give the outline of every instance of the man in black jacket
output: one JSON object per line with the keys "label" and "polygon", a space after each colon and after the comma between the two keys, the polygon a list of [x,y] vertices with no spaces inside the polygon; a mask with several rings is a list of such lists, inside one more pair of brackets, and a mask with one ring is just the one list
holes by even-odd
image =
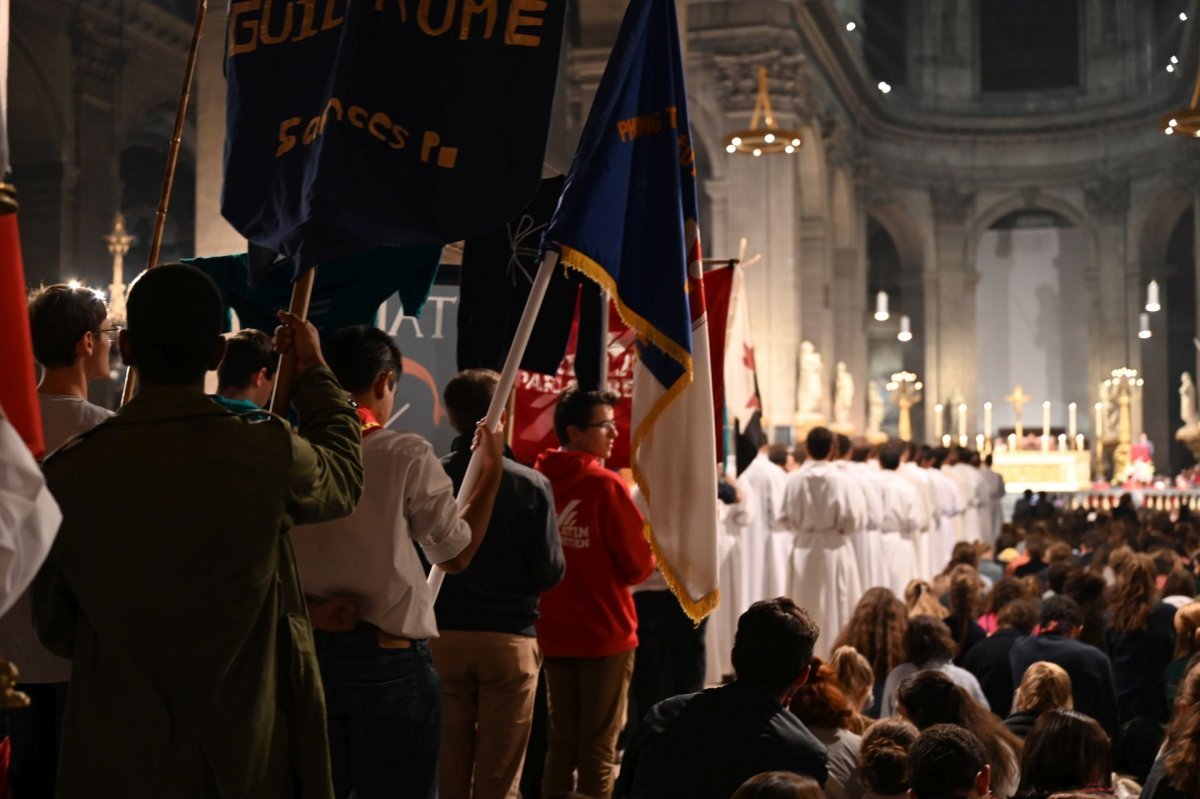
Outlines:
{"label": "man in black jacket", "polygon": [[1091,717],[1101,724],[1110,735],[1115,737],[1119,726],[1115,686],[1109,658],[1101,651],[1077,640],[1083,628],[1083,615],[1076,601],[1064,596],[1053,596],[1043,602],[1040,619],[1041,629],[1039,635],[1022,638],[1014,646],[1010,654],[1013,691],[1019,685],[1027,668],[1035,662],[1046,661],[1060,666],[1071,676],[1074,709]]}
{"label": "man in black jacket", "polygon": [[1012,668],[1009,656],[1016,643],[1024,637],[1031,635],[1038,619],[1037,603],[1027,599],[1019,599],[1008,603],[999,610],[997,620],[999,627],[991,636],[975,644],[963,658],[962,666],[975,675],[992,711],[1002,718],[1007,717],[1011,709],[1014,694]]}
{"label": "man in black jacket", "polygon": [[[520,778],[533,716],[534,700],[542,658],[534,629],[539,595],[561,581],[565,567],[550,483],[543,475],[512,460],[511,452],[505,451],[501,481],[487,533],[468,570],[458,575],[447,575],[435,606],[439,638],[431,642],[443,689],[443,734],[440,764],[440,793],[448,798],[472,796],[495,796],[512,795]],[[474,369],[462,372],[448,383],[443,394],[449,419],[459,434],[442,464],[458,491],[471,457],[471,431],[486,412],[499,378],[492,370]]]}
{"label": "man in black jacket", "polygon": [[659,702],[645,717],[625,756],[614,796],[623,799],[727,799],[746,779],[766,771],[789,771],[810,776],[823,785],[827,775],[825,748],[787,707],[792,695],[807,679],[818,630],[806,612],[786,596],[754,603],[739,619],[732,656],[737,681],[728,685]]}

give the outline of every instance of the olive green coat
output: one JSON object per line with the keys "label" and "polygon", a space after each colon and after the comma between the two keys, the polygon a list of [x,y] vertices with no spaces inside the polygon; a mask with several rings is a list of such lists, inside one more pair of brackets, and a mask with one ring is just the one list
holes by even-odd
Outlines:
{"label": "olive green coat", "polygon": [[360,422],[330,371],[322,366],[301,374],[295,394],[301,438],[276,417],[234,415],[195,389],[183,387],[146,387],[115,416],[47,459],[45,477],[65,516],[58,538],[33,588],[35,624],[46,647],[73,660],[58,772],[58,797],[226,797],[230,799],[329,799],[332,794],[323,698],[310,626],[287,531],[294,525],[337,518],[351,513],[362,489]]}

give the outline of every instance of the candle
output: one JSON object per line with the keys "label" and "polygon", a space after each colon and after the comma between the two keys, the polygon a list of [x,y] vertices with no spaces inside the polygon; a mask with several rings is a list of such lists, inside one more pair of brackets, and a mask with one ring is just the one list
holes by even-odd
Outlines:
{"label": "candle", "polygon": [[959,436],[959,446],[965,448],[968,444],[968,438],[965,434]]}
{"label": "candle", "polygon": [[1094,406],[1095,415],[1094,436],[1098,442],[1103,438],[1103,404],[1100,402],[1096,402]]}
{"label": "candle", "polygon": [[965,446],[965,442],[967,435],[967,405],[965,403],[958,405],[959,422],[958,429],[960,441],[964,442],[962,445]]}
{"label": "candle", "polygon": [[941,439],[943,448],[949,448],[951,445],[951,436],[948,434],[944,434]]}
{"label": "candle", "polygon": [[1075,439],[1076,449],[1079,451],[1083,451],[1085,447],[1084,446],[1084,436],[1081,434],[1076,434]]}
{"label": "candle", "polygon": [[1073,402],[1068,405],[1069,418],[1068,421],[1068,435],[1073,439],[1075,438],[1078,432],[1077,427],[1077,404]]}
{"label": "candle", "polygon": [[1043,402],[1043,437],[1047,439],[1050,435],[1051,425],[1051,404],[1048,400]]}
{"label": "candle", "polygon": [[1059,434],[1057,438],[1058,440],[1058,451],[1066,451],[1067,447],[1067,436],[1064,434]]}
{"label": "candle", "polygon": [[1008,449],[1015,452],[1017,449],[1017,440],[1015,434],[1009,434],[1007,438]]}
{"label": "candle", "polygon": [[993,424],[992,413],[993,407],[991,402],[985,402],[983,407],[984,411],[984,417],[983,432],[985,437],[989,439],[993,436]]}
{"label": "candle", "polygon": [[943,434],[943,426],[944,420],[943,416],[944,412],[944,406],[939,403],[934,406],[935,416],[934,424],[935,432],[934,439],[941,439]]}
{"label": "candle", "polygon": [[976,435],[976,449],[981,452],[984,450],[985,438],[984,434],[981,433]]}

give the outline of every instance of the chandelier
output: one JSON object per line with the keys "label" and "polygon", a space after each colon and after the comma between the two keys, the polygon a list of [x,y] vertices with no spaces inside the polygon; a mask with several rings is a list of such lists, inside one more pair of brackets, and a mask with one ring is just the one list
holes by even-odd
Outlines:
{"label": "chandelier", "polygon": [[781,153],[792,154],[802,143],[802,138],[799,132],[777,127],[767,88],[767,67],[760,67],[758,77],[758,92],[750,123],[750,129],[734,132],[725,137],[725,149],[729,154],[742,153],[758,157],[764,154]]}
{"label": "chandelier", "polygon": [[1189,105],[1185,108],[1163,114],[1160,119],[1160,125],[1166,135],[1178,134],[1195,137],[1200,137],[1200,84],[1200,66],[1198,66],[1197,75]]}

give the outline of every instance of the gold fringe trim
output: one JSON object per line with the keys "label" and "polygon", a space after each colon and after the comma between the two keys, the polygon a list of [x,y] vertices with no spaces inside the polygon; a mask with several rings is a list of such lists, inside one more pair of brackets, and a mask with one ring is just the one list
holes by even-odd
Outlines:
{"label": "gold fringe trim", "polygon": [[[631,468],[635,480],[649,507],[651,500],[649,487],[639,465],[638,454],[642,442],[665,411],[694,380],[694,366],[691,354],[623,302],[611,274],[592,258],[573,248],[560,244],[560,263],[579,272],[602,287],[613,300],[624,323],[642,337],[674,359],[684,368],[684,373],[654,405],[631,436]],[[720,601],[720,590],[716,588],[699,599],[692,599],[671,563],[665,556],[656,538],[651,523],[645,522],[643,532],[651,547],[667,585],[679,602],[684,613],[697,625],[718,608]]]}

